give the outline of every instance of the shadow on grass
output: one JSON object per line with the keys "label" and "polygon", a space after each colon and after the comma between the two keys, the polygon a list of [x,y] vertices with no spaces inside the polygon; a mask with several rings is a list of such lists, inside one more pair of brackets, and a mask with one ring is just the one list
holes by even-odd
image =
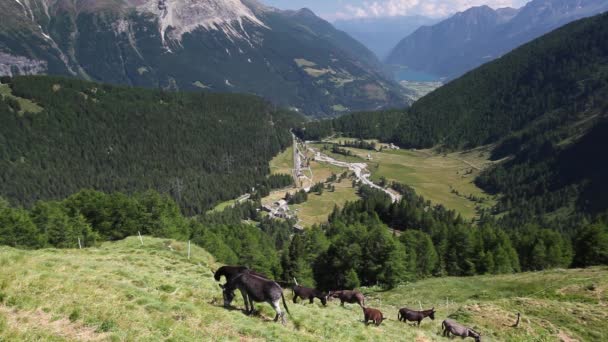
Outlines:
{"label": "shadow on grass", "polygon": [[231,305],[231,306],[226,307],[222,304],[219,304],[215,301],[211,301],[209,304],[216,307],[226,309],[224,310],[231,311],[239,311],[245,316],[252,317],[256,317],[261,319],[266,322],[270,322],[270,321],[274,322],[274,317],[270,318],[266,316],[261,313],[261,310],[255,310],[251,313],[249,313],[243,308],[238,308]]}

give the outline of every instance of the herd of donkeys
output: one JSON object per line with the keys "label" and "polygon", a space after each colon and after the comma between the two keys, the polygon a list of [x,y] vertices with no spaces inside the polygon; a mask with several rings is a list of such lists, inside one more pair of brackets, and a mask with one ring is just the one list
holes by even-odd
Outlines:
{"label": "herd of donkeys", "polygon": [[[218,285],[222,288],[225,307],[230,307],[237,289],[241,292],[245,305],[245,312],[250,315],[254,310],[253,302],[268,302],[276,312],[275,321],[281,318],[282,323],[286,324],[285,314],[281,309],[280,304],[281,300],[286,311],[289,312],[283,293],[283,289],[279,283],[270,279],[264,275],[256,272],[244,266],[221,266],[214,274],[215,281],[219,281],[223,275],[226,279],[226,283]],[[329,298],[335,298],[340,300],[342,306],[346,303],[356,303],[360,305],[364,314],[364,321],[366,325],[371,322],[379,326],[385,318],[381,311],[365,306],[365,298],[363,294],[357,291],[349,290],[331,291],[327,293],[319,290],[300,286],[296,284],[291,286],[294,294],[292,302],[297,303],[298,298],[309,300],[312,304],[315,298],[319,298],[324,306]],[[446,319],[442,322],[443,336],[449,337],[453,335],[464,338],[471,337],[477,342],[481,341],[481,334],[450,319]],[[423,319],[428,317],[434,320],[435,316],[435,309],[418,311],[405,308],[401,308],[398,314],[399,321],[408,322],[417,322],[418,327]]]}

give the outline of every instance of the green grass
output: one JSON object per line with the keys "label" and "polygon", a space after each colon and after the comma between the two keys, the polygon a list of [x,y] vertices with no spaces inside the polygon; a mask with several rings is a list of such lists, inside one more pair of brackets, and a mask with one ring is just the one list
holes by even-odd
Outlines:
{"label": "green grass", "polygon": [[335,206],[341,207],[348,201],[355,201],[359,199],[355,188],[352,188],[351,181],[350,179],[345,179],[338,183],[332,183],[335,187],[335,193],[325,189],[321,195],[317,195],[316,193],[309,193],[307,202],[296,205],[292,205],[293,209],[298,209],[298,217],[301,221],[301,225],[305,227],[309,227],[316,224],[326,223],[329,215],[333,210]]}
{"label": "green grass", "polygon": [[270,166],[271,174],[284,174],[291,175],[293,171],[293,146],[290,146],[284,151],[280,153],[276,156],[270,161]]}
{"label": "green grass", "polygon": [[38,105],[30,100],[24,98],[18,97],[13,95],[10,86],[6,84],[0,84],[0,96],[12,98],[18,101],[21,107],[20,114],[22,114],[26,112],[37,113],[41,112],[44,109]]}
{"label": "green grass", "polygon": [[[221,292],[210,271],[219,266],[208,253],[194,245],[191,260],[186,257],[185,243],[144,237],[144,246],[136,237],[83,250],[62,250],[52,249],[25,251],[0,246],[0,340],[49,341],[99,340],[106,341],[199,341],[203,340],[232,341],[272,340],[277,341],[449,341],[439,335],[441,319],[449,315],[482,332],[485,341],[557,341],[568,338],[584,341],[603,341],[608,339],[608,309],[608,267],[581,270],[561,270],[498,276],[483,276],[464,278],[436,278],[403,285],[391,291],[364,288],[368,305],[382,310],[388,319],[379,327],[363,326],[361,309],[351,304],[343,308],[333,301],[326,308],[318,304],[292,304],[290,291],[285,291],[291,313],[286,326],[272,322],[273,312],[267,304],[258,304],[260,315],[248,317],[239,310],[227,310],[222,307]],[[418,307],[418,300],[425,307],[435,306],[438,312],[436,321],[425,320],[419,329],[396,321],[397,309],[403,306]],[[511,328],[516,311],[523,314],[520,328]],[[236,308],[243,308],[242,300],[237,295]]]}
{"label": "green grass", "polygon": [[229,207],[232,207],[238,201],[235,199],[232,200],[229,200],[218,204],[212,209],[208,211],[207,212],[207,213],[220,212],[225,211],[223,210]]}
{"label": "green grass", "polygon": [[[352,148],[344,148],[354,153],[359,162],[369,154],[373,157],[371,161],[365,161],[372,174],[371,180],[378,182],[383,176],[390,181],[396,181],[413,187],[418,194],[435,203],[443,205],[450,209],[455,210],[464,217],[470,219],[477,217],[477,205],[481,208],[491,208],[495,203],[495,199],[484,192],[474,184],[475,177],[490,164],[485,150],[479,150],[442,155],[428,150],[419,151],[407,150],[385,150],[378,152]],[[482,199],[481,204],[470,199],[470,195]],[[345,161],[351,161],[338,155],[333,157]]]}
{"label": "green grass", "polygon": [[[334,153],[331,150],[331,144],[314,143],[309,145],[315,149],[328,156],[340,161],[355,163],[360,163],[365,161],[367,154],[358,153],[351,156],[347,156],[342,154]],[[322,148],[326,147],[329,149],[325,150]],[[347,149],[349,148],[341,147],[340,148]],[[364,150],[358,150],[361,151],[366,151]]]}

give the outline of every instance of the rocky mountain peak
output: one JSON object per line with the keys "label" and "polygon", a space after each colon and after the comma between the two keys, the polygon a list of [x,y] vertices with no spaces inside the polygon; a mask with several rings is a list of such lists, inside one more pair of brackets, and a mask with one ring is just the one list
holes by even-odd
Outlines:
{"label": "rocky mountain peak", "polygon": [[232,39],[241,39],[248,40],[249,36],[243,25],[247,23],[269,29],[261,20],[257,18],[251,9],[240,0],[132,0],[131,3],[141,12],[149,12],[158,16],[159,25],[163,39],[168,38],[180,41],[183,34],[191,32],[198,28],[221,31]]}

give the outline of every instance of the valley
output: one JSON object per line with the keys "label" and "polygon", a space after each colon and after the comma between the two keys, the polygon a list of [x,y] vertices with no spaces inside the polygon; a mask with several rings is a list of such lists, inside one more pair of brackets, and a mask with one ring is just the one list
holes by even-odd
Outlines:
{"label": "valley", "polygon": [[[370,306],[381,310],[388,319],[379,327],[365,326],[362,322],[362,311],[357,305],[348,304],[343,308],[334,299],[325,308],[316,300],[314,305],[291,302],[291,289],[284,290],[290,312],[286,327],[272,321],[274,313],[267,304],[258,304],[259,314],[248,317],[242,313],[243,303],[239,294],[230,310],[223,308],[221,291],[213,277],[213,272],[220,264],[206,251],[194,245],[188,260],[186,242],[143,236],[143,246],[137,236],[87,249],[43,249],[35,251],[23,251],[0,246],[0,285],[0,340],[88,341],[141,340],[201,340],[212,336],[217,340],[261,341],[378,340],[447,341],[441,334],[440,323],[446,316],[459,320],[481,332],[484,339],[495,341],[563,340],[600,341],[608,338],[606,304],[608,300],[608,269],[604,267],[586,269],[557,270],[509,275],[430,279],[404,284],[390,291],[380,291],[376,288],[361,288]],[[437,314],[435,321],[425,319],[419,328],[397,321],[397,310],[405,306],[417,309],[435,307]],[[511,328],[518,312],[523,315],[518,328]]]}
{"label": "valley", "polygon": [[[372,151],[350,147],[342,147],[351,153],[350,157],[331,152],[331,145],[356,141],[348,138],[333,138],[322,142],[307,142],[306,147],[307,151],[306,155],[310,160],[310,171],[304,170],[302,174],[312,174],[312,179],[308,176],[300,178],[299,186],[295,188],[278,190],[263,199],[261,204],[270,204],[283,198],[286,192],[293,193],[300,189],[306,189],[318,182],[324,181],[333,174],[338,175],[346,171],[351,176],[347,179],[327,183],[336,187],[334,192],[325,191],[320,195],[311,193],[306,202],[293,206],[302,226],[306,227],[326,222],[328,216],[335,206],[342,207],[345,202],[358,200],[357,191],[351,184],[357,173],[364,177],[356,177],[365,184],[385,191],[397,202],[401,196],[392,189],[384,189],[376,185],[384,181],[401,183],[412,187],[417,193],[435,204],[440,204],[460,214],[464,219],[473,220],[478,218],[481,211],[491,209],[496,203],[495,196],[489,195],[475,185],[474,180],[484,170],[495,163],[489,160],[489,148],[485,147],[463,152],[455,152],[443,154],[433,150],[414,150],[390,149],[389,145],[377,143],[381,150]],[[293,148],[290,147],[275,157],[270,163],[272,172],[286,174],[293,173]]]}
{"label": "valley", "polygon": [[[444,11],[464,10],[442,20],[421,16],[334,21],[340,30],[308,8],[290,9],[273,0],[272,7],[254,0],[0,0],[0,290],[0,341],[451,341],[443,334],[442,321],[476,341],[555,342],[608,341],[608,154],[602,152],[608,137],[608,13],[570,22],[608,9],[605,0],[531,0],[519,9],[468,6],[455,0]],[[403,308],[426,311],[406,314],[430,316],[417,326],[399,321],[397,314]],[[384,37],[356,34],[367,46],[350,36],[362,26]],[[349,13],[366,16],[367,0],[358,12],[337,0]],[[260,301],[250,313],[243,310],[247,298]],[[390,50],[401,30],[413,33]],[[287,324],[274,323],[281,310],[287,311]],[[394,0],[373,2],[375,14],[382,4],[394,6]],[[376,325],[365,324],[371,314]]]}

